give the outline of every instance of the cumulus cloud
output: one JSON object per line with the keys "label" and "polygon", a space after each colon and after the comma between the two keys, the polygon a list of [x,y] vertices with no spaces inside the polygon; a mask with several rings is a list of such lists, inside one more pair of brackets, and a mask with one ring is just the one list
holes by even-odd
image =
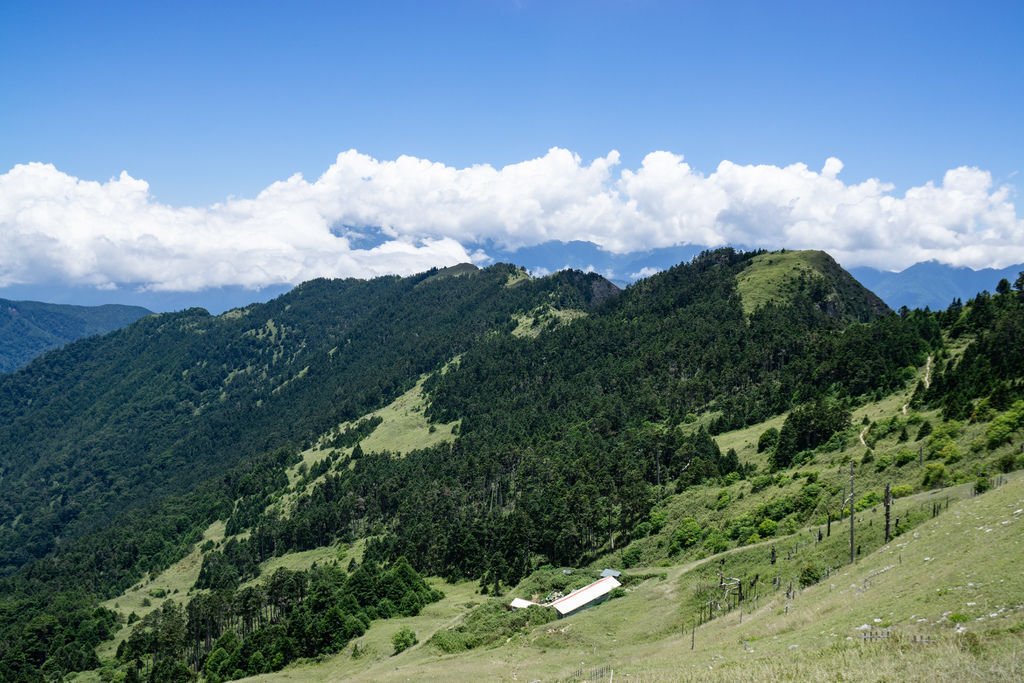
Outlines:
{"label": "cumulus cloud", "polygon": [[[637,169],[620,169],[616,151],[587,163],[570,151],[556,148],[541,157],[498,168],[487,165],[458,168],[409,156],[381,161],[352,150],[343,153],[313,182],[297,175],[271,185],[253,198],[231,199],[207,207],[174,207],[154,201],[147,183],[125,173],[104,183],[74,178],[45,163],[18,165],[0,177],[0,285],[59,281],[78,284],[144,283],[153,289],[192,290],[221,285],[258,286],[297,282],[319,276],[369,276],[387,273],[407,274],[463,261],[488,262],[480,244],[514,249],[553,240],[593,242],[609,252],[620,253],[686,244],[826,249],[846,266],[868,265],[895,270],[926,259],[974,267],[1003,266],[1024,261],[1024,220],[1019,218],[1008,187],[996,187],[989,172],[968,166],[949,170],[938,184],[930,182],[898,194],[892,185],[877,179],[847,184],[840,178],[843,162],[830,157],[817,172],[806,165],[740,165],[725,160],[707,176],[691,168],[681,155],[661,151],[648,154]],[[369,226],[384,236],[373,248],[360,248],[358,235]]]}
{"label": "cumulus cloud", "polygon": [[633,281],[650,277],[662,271],[662,269],[650,266],[641,268],[639,271],[630,274],[629,277]]}

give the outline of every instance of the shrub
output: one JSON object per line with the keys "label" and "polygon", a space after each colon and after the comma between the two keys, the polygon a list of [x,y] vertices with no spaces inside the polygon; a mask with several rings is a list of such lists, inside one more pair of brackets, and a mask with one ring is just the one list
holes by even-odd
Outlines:
{"label": "shrub", "polygon": [[994,449],[1011,440],[1011,435],[1016,431],[1024,427],[1024,401],[1016,401],[1010,409],[996,417],[986,429],[986,436],[988,449]]}
{"label": "shrub", "polygon": [[666,513],[662,510],[655,510],[650,513],[649,520],[651,527],[651,533],[658,533],[664,526],[666,519]]}
{"label": "shrub", "polygon": [[906,484],[902,484],[891,487],[891,494],[894,499],[904,497],[909,495],[913,493],[913,486]]}
{"label": "shrub", "polygon": [[764,519],[758,526],[757,531],[758,535],[762,537],[762,538],[774,536],[777,532],[779,524],[775,520],[769,519]]}
{"label": "shrub", "polygon": [[879,493],[875,491],[871,491],[860,498],[855,505],[855,510],[859,512],[874,506],[881,502],[881,497]]}
{"label": "shrub", "polygon": [[676,554],[682,550],[689,548],[696,544],[701,538],[703,529],[694,517],[685,517],[680,523],[679,527],[673,532],[669,550],[670,555]]}
{"label": "shrub", "polygon": [[418,643],[418,640],[414,631],[408,627],[403,627],[392,636],[392,643],[394,647],[394,654],[396,655]]}
{"label": "shrub", "polygon": [[1015,470],[1018,465],[1018,458],[1012,453],[1003,454],[998,460],[997,465],[1002,473],[1009,473]]}
{"label": "shrub", "polygon": [[643,521],[635,526],[632,534],[633,538],[642,538],[651,535],[652,531],[652,524],[648,521]]}
{"label": "shrub", "polygon": [[940,463],[927,463],[922,485],[927,488],[940,488],[945,483],[946,473],[945,467]]}
{"label": "shrub", "polygon": [[461,634],[450,630],[443,630],[433,634],[428,643],[442,652],[449,654],[467,650],[468,648],[466,640]]}
{"label": "shrub", "polygon": [[728,547],[728,542],[720,532],[712,531],[705,540],[703,546],[709,554],[714,554],[724,552]]}
{"label": "shrub", "polygon": [[816,584],[821,580],[822,572],[818,566],[813,564],[806,564],[800,569],[799,580],[800,587],[807,587]]}
{"label": "shrub", "polygon": [[557,618],[557,612],[551,607],[534,606],[524,609],[509,611],[501,601],[489,601],[472,610],[457,627],[436,632],[429,640],[430,645],[445,653],[459,652],[504,641],[515,634],[541,624],[547,623]]}
{"label": "shrub", "polygon": [[796,500],[796,504],[798,508],[806,513],[809,512],[815,508],[822,492],[821,485],[814,483],[807,483],[801,490]]}
{"label": "shrub", "polygon": [[791,535],[797,533],[799,530],[799,525],[796,519],[792,517],[788,517],[780,523],[777,531],[778,535]]}
{"label": "shrub", "polygon": [[622,562],[624,568],[631,568],[640,562],[641,556],[641,551],[639,547],[635,545],[632,545],[621,554]]}
{"label": "shrub", "polygon": [[974,494],[981,494],[987,491],[991,489],[991,480],[986,476],[979,476],[976,480],[974,484]]}
{"label": "shrub", "polygon": [[848,439],[845,431],[839,431],[832,435],[825,443],[818,447],[818,450],[822,452],[838,452],[846,449]]}
{"label": "shrub", "polygon": [[769,450],[775,446],[778,440],[779,434],[778,429],[771,427],[764,431],[760,436],[758,440],[757,451],[760,453]]}
{"label": "shrub", "polygon": [[898,451],[895,456],[895,463],[897,467],[902,467],[912,462],[917,458],[916,454],[905,448]]}
{"label": "shrub", "polygon": [[915,440],[919,441],[926,437],[932,433],[933,429],[931,422],[926,419],[921,425],[919,429]]}

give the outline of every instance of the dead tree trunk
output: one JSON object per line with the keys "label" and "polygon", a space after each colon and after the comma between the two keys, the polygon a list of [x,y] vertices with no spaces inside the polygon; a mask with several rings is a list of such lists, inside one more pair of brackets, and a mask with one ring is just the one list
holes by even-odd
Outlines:
{"label": "dead tree trunk", "polygon": [[850,562],[852,565],[855,561],[855,488],[854,482],[855,470],[855,463],[851,461],[850,466]]}
{"label": "dead tree trunk", "polygon": [[884,497],[885,515],[885,529],[884,536],[886,545],[891,541],[891,529],[890,525],[892,501],[891,485],[887,483],[885,489]]}

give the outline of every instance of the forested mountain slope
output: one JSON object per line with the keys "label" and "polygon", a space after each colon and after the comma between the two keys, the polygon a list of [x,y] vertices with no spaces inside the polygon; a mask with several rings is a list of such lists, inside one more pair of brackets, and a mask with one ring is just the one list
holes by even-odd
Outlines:
{"label": "forested mountain slope", "polygon": [[587,309],[607,285],[596,276],[568,273],[506,287],[518,270],[497,266],[470,276],[431,279],[432,272],[414,278],[309,282],[273,301],[213,317],[200,309],[152,316],[112,335],[85,340],[44,357],[21,373],[0,380],[0,571],[8,571],[51,551],[71,537],[105,525],[115,514],[188,489],[207,479],[224,475],[235,463],[285,445],[297,446],[338,423],[379,407],[410,387],[423,374],[466,349],[473,339],[512,322],[512,314],[545,303]]}
{"label": "forested mountain slope", "polygon": [[271,489],[259,490],[241,500],[227,528],[252,531],[249,538],[209,557],[203,585],[218,586],[249,577],[259,563],[277,554],[373,535],[366,556],[382,562],[406,555],[422,570],[452,578],[481,576],[492,586],[515,584],[538,560],[574,564],[628,541],[653,504],[655,488],[666,483],[679,488],[741,469],[736,457],[721,453],[705,429],[678,429],[705,414],[711,432],[759,421],[802,401],[829,394],[843,400],[902,384],[938,335],[937,322],[926,316],[885,316],[868,325],[848,326],[816,297],[823,291],[812,286],[796,288],[785,302],[767,304],[746,316],[735,284],[754,256],[721,249],[641,282],[591,315],[531,336],[500,334],[482,336],[448,372],[435,374],[424,384],[430,403],[426,415],[437,422],[461,421],[458,440],[396,457],[363,456],[362,451],[340,452],[321,483],[298,499],[290,516],[251,514],[266,502]]}
{"label": "forested mountain slope", "polygon": [[[148,318],[114,335],[73,345],[0,382],[1,544],[10,577],[0,586],[0,640],[15,644],[0,654],[8,678],[30,677],[31,670],[69,671],[96,666],[92,648],[111,633],[116,617],[95,604],[182,557],[215,519],[226,521],[227,540],[204,545],[196,591],[211,591],[223,601],[261,599],[244,587],[270,558],[340,542],[365,544],[363,560],[374,577],[406,558],[416,572],[477,580],[490,592],[515,584],[544,562],[578,566],[650,534],[651,511],[662,496],[717,479],[741,480],[754,472],[730,450],[723,452],[712,436],[793,410],[775,468],[784,469],[839,430],[853,405],[903,387],[944,344],[942,328],[968,346],[962,357],[941,356],[933,383],[914,399],[938,405],[954,394],[949,410],[971,411],[980,398],[999,406],[1021,393],[1018,362],[1005,356],[1001,341],[1017,334],[1022,307],[1015,291],[942,314],[915,312],[896,316],[817,253],[753,254],[724,249],[707,253],[622,291],[596,276],[570,272],[533,280],[514,267],[460,268],[401,279],[308,283],[271,302],[213,317],[197,310]],[[436,425],[458,425],[453,440],[396,453],[363,451],[377,425],[374,414],[424,377],[425,416]],[[303,608],[240,634],[252,652],[273,652],[282,666],[290,644],[330,630]],[[171,609],[166,622],[197,627],[190,664],[181,652],[156,655],[142,635],[126,659],[199,667],[231,620],[200,621]],[[331,619],[364,621],[389,612],[372,590],[352,604],[347,574],[331,572],[301,577],[303,585],[322,582]],[[332,451],[293,483],[290,473],[301,448],[315,443]],[[758,279],[777,283],[773,294],[751,308],[749,298]],[[341,635],[318,645],[327,653],[349,641]],[[299,635],[280,636],[294,615]]]}
{"label": "forested mountain slope", "polygon": [[30,301],[12,301],[0,298],[0,373],[12,372],[47,350],[58,347],[84,337],[106,333],[123,327],[151,313],[147,309],[135,306],[105,305],[93,307],[53,304]]}

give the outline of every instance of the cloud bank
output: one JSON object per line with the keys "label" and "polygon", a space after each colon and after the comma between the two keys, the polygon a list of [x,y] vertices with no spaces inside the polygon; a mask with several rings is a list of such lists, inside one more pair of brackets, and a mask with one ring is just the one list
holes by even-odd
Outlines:
{"label": "cloud bank", "polygon": [[[587,163],[568,150],[554,148],[542,157],[498,168],[486,165],[457,168],[408,156],[384,162],[352,150],[343,153],[315,182],[296,175],[267,187],[254,198],[232,199],[206,207],[173,207],[154,200],[145,181],[123,174],[104,183],[75,178],[46,163],[21,164],[0,176],[0,286],[49,282],[109,287],[119,283],[142,283],[153,290],[193,290],[226,285],[254,287],[328,277],[406,274],[465,261],[487,262],[478,244],[513,249],[554,241],[591,241],[607,251],[621,253],[688,244],[827,250],[847,267],[865,265],[896,270],[930,258],[957,266],[1002,267],[1024,261],[1024,219],[1019,218],[1008,187],[995,186],[989,172],[965,166],[947,171],[942,179],[896,194],[892,185],[875,179],[849,184],[840,179],[843,162],[830,157],[818,172],[806,166],[739,165],[725,160],[707,176],[691,168],[681,155],[661,151],[648,154],[637,169],[620,169],[617,151]],[[367,227],[374,230],[376,246],[361,248]]]}

